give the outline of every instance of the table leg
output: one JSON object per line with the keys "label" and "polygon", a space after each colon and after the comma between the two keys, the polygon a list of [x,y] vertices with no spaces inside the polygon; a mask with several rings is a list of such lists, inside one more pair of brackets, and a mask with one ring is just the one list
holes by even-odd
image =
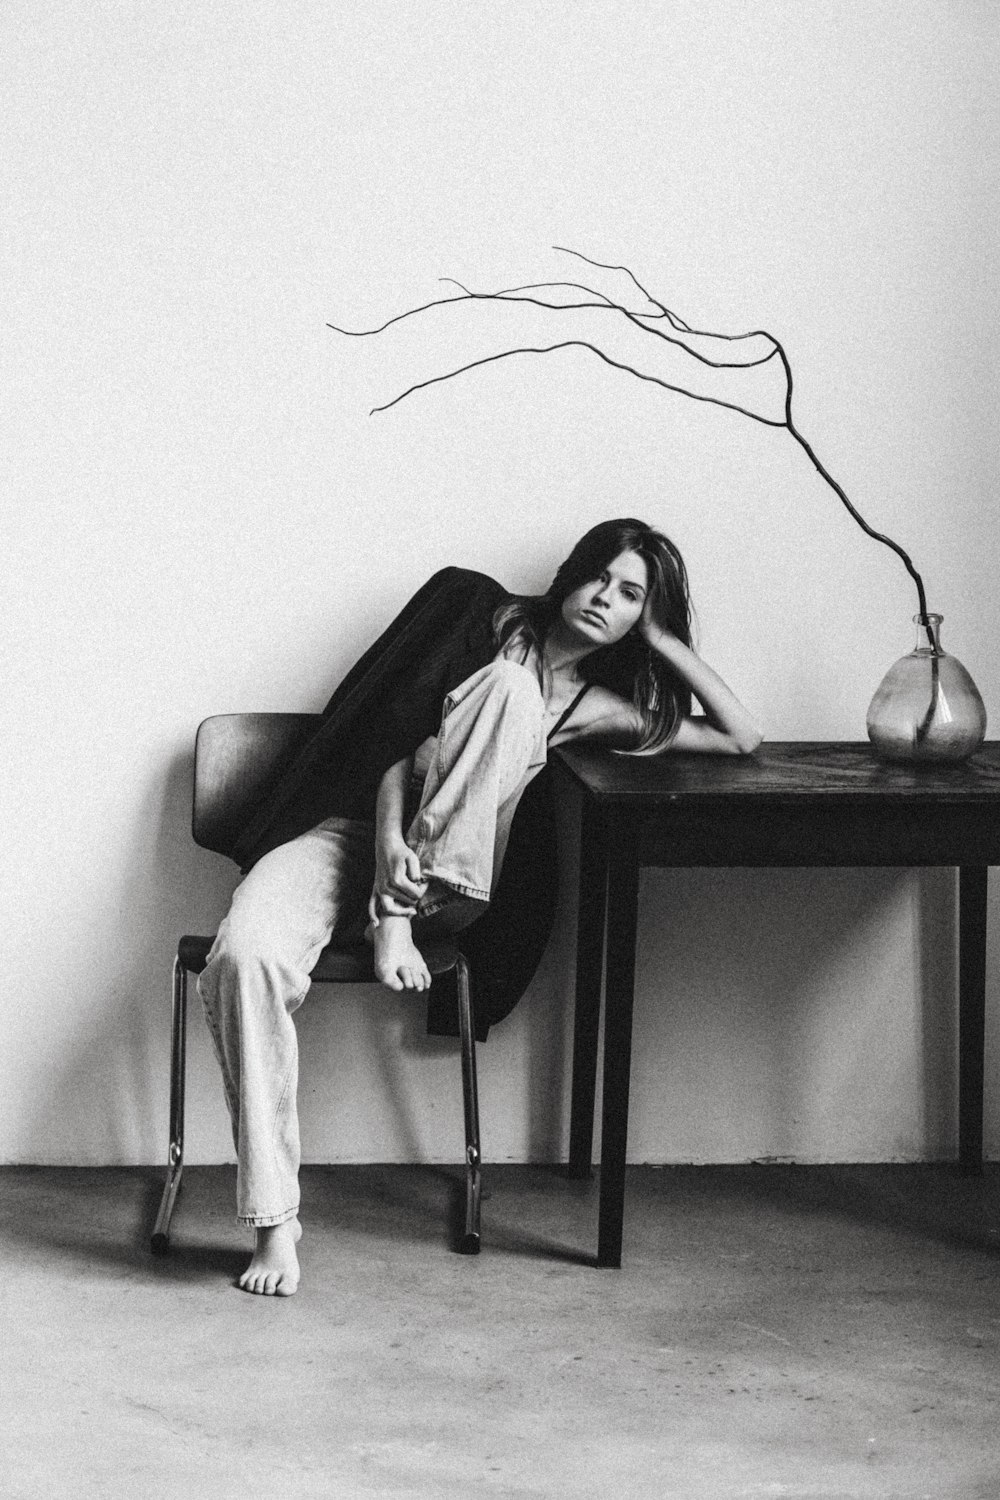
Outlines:
{"label": "table leg", "polygon": [[976,1175],[983,1170],[983,1110],[987,892],[987,867],[960,867],[959,876],[959,1161],[963,1170]]}
{"label": "table leg", "polygon": [[618,1268],[621,1264],[630,1077],[639,873],[636,831],[620,822],[612,837],[609,866],[605,1001],[602,1133],[598,1247],[597,1266]]}
{"label": "table leg", "polygon": [[576,984],[569,1161],[569,1175],[573,1178],[587,1178],[591,1175],[599,1031],[600,1005],[607,894],[607,852],[601,815],[590,800],[585,797],[581,822],[580,870],[576,956]]}

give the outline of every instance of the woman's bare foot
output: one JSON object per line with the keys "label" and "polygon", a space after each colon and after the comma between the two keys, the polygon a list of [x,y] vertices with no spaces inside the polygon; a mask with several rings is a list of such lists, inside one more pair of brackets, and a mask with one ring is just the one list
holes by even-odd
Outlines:
{"label": "woman's bare foot", "polygon": [[400,991],[406,989],[423,991],[431,985],[431,975],[423,958],[413,940],[411,918],[383,913],[372,933],[374,948],[374,966],[378,979],[391,990]]}
{"label": "woman's bare foot", "polygon": [[298,1287],[300,1270],[295,1246],[303,1233],[297,1217],[276,1225],[257,1228],[255,1252],[247,1269],[239,1279],[239,1287],[248,1292],[265,1295],[282,1296],[294,1295]]}

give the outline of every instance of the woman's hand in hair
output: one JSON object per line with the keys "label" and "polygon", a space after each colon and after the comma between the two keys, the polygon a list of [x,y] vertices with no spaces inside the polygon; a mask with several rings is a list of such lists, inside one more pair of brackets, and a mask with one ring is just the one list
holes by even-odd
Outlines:
{"label": "woman's hand in hair", "polygon": [[654,596],[651,591],[646,598],[641,616],[634,629],[641,639],[654,650],[658,650],[662,637],[667,637],[669,641],[679,642],[676,636],[656,618],[654,611]]}
{"label": "woman's hand in hair", "polygon": [[643,614],[636,628],[650,649],[668,664],[679,677],[686,682],[703,710],[703,716],[684,718],[668,748],[678,751],[692,751],[705,753],[750,754],[759,746],[764,735],[753,717],[714,670],[705,663],[695,651],[670,630],[656,621],[648,598]]}

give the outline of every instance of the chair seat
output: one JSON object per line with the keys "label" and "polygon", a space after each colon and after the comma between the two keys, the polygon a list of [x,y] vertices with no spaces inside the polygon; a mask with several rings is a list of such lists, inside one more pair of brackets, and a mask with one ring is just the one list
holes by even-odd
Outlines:
{"label": "chair seat", "polygon": [[[373,962],[373,950],[368,943],[339,948],[333,943],[323,950],[312,971],[312,982],[343,983],[376,983]],[[181,938],[178,947],[178,960],[188,972],[199,974],[204,969],[214,936],[185,935]],[[429,944],[421,951],[432,975],[444,974],[454,968],[458,962],[459,952],[452,944]]]}

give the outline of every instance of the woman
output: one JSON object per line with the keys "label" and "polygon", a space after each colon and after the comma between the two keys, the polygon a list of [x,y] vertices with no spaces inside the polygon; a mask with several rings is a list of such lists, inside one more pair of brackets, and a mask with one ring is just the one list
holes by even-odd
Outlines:
{"label": "woman", "polygon": [[[297,1288],[298,1193],[297,1052],[292,1013],[308,991],[310,971],[332,935],[345,942],[365,934],[373,942],[376,974],[392,990],[423,991],[430,983],[420,943],[465,927],[485,911],[500,869],[517,802],[553,746],[584,738],[635,753],[678,751],[738,754],[753,752],[762,736],[749,713],[690,645],[690,604],[684,560],[665,536],[643,522],[625,518],[600,524],[582,537],[541,597],[513,598],[483,576],[448,570],[452,598],[466,601],[444,631],[423,590],[402,615],[412,643],[416,623],[433,621],[433,636],[416,637],[433,670],[414,660],[392,701],[361,717],[369,652],[331,700],[329,724],[355,726],[348,751],[327,733],[300,758],[247,839],[249,870],[217,935],[199,986],[223,1075],[238,1156],[238,1218],[256,1231],[256,1251],[239,1284],[247,1291],[290,1296]],[[376,788],[366,787],[364,766],[378,767]],[[691,716],[692,697],[704,712]]]}

